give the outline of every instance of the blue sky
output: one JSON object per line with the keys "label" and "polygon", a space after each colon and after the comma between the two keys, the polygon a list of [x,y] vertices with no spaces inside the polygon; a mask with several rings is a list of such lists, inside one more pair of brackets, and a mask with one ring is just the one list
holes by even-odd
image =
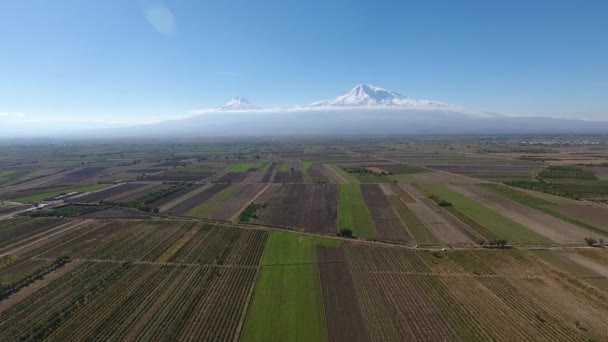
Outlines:
{"label": "blue sky", "polygon": [[186,115],[197,109],[217,107],[238,94],[265,108],[303,104],[336,96],[361,83],[377,85],[413,98],[429,99],[457,104],[469,109],[521,115],[567,116],[608,120],[608,1],[316,1],[269,0],[265,1],[186,1],[160,2],[115,0],[93,1],[2,0],[0,4],[0,111],[0,121],[13,116],[24,116],[32,120],[56,120],[145,121]]}

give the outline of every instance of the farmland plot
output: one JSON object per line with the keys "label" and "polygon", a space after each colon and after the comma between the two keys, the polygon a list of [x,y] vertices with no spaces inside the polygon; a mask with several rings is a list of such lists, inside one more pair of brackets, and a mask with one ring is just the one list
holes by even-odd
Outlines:
{"label": "farmland plot", "polygon": [[35,189],[39,189],[51,186],[56,183],[56,181],[62,178],[67,174],[71,172],[70,170],[66,171],[61,171],[53,174],[32,179],[22,183],[10,186],[3,190],[0,194],[0,198],[4,199],[12,197],[19,197],[24,195],[28,195],[28,190]]}
{"label": "farmland plot", "polygon": [[262,268],[258,277],[254,293],[241,337],[242,341],[292,341],[296,340],[309,341],[325,341],[327,334],[325,328],[323,301],[317,266],[317,246],[339,247],[341,241],[317,238],[275,231],[270,236],[262,261]]}
{"label": "farmland plot", "polygon": [[324,306],[325,316],[327,323],[327,332],[330,341],[369,341],[365,322],[360,309],[352,280],[341,249],[318,246],[317,253],[319,274]]}
{"label": "farmland plot", "polygon": [[124,194],[129,194],[146,186],[145,184],[141,183],[126,183],[115,186],[83,196],[77,198],[73,202],[97,202],[107,200],[111,200],[114,198],[118,198]]}
{"label": "farmland plot", "polygon": [[351,228],[354,235],[357,236],[369,238],[373,238],[377,236],[369,210],[365,204],[360,186],[357,184],[340,184],[339,221],[339,228]]}
{"label": "farmland plot", "polygon": [[[249,195],[253,192],[255,192],[256,185],[236,184],[232,184],[214,195],[206,201],[195,207],[186,213],[187,216],[200,217],[210,217],[214,213],[217,215],[221,214],[224,209],[222,205],[232,197],[236,197],[248,187],[249,191],[246,191],[245,195]],[[236,210],[232,207],[228,207],[227,211],[231,209]]]}
{"label": "farmland plot", "polygon": [[260,213],[259,217],[255,222],[274,226],[303,228],[312,231],[322,233],[336,233],[336,226],[338,199],[338,186],[327,184],[282,184],[273,197],[267,201],[267,207]]}
{"label": "farmland plot", "polygon": [[311,167],[307,170],[307,173],[310,178],[311,183],[328,183],[332,182],[330,180],[325,174],[323,165],[318,163],[312,163]]}
{"label": "farmland plot", "polygon": [[61,184],[69,184],[86,181],[92,182],[94,177],[100,176],[107,167],[85,167],[68,173],[64,175],[55,182]]}
{"label": "farmland plot", "polygon": [[144,180],[151,181],[181,182],[192,182],[201,181],[206,179],[214,175],[216,171],[204,171],[195,169],[191,170],[185,168],[183,169],[168,171],[164,172],[146,176]]}
{"label": "farmland plot", "polygon": [[304,183],[304,179],[301,171],[277,171],[275,174],[273,181],[275,183]]}
{"label": "farmland plot", "polygon": [[229,183],[227,184],[236,183],[241,183],[247,178],[248,174],[247,172],[227,172],[216,180],[216,183]]}
{"label": "farmland plot", "polygon": [[9,249],[21,244],[26,239],[35,236],[60,225],[60,224],[68,222],[64,220],[53,218],[27,219],[23,218],[17,218],[15,219],[0,221],[0,252],[4,252]]}
{"label": "farmland plot", "polygon": [[[265,184],[243,184],[241,185],[233,185],[221,192],[217,194],[212,198],[203,204],[204,208],[200,207],[194,208],[191,212],[193,216],[202,217],[228,221],[234,217],[252,200],[269,186]],[[224,196],[221,195],[228,191],[230,192]]]}
{"label": "farmland plot", "polygon": [[199,189],[205,185],[199,184],[194,184],[185,187],[182,189],[167,196],[166,196],[148,204],[150,207],[157,208],[161,208],[182,197],[191,192]]}
{"label": "farmland plot", "polygon": [[[608,208],[594,205],[573,205],[569,204],[553,205],[545,205],[549,209],[555,211],[591,226],[604,230],[608,235]],[[582,234],[586,236],[592,234]],[[578,236],[580,239],[580,234]]]}
{"label": "farmland plot", "polygon": [[180,221],[172,220],[170,221],[161,220],[157,221],[137,221],[131,222],[106,239],[97,244],[94,248],[83,249],[83,256],[90,259],[103,260],[156,260],[159,256],[185,233],[194,223],[190,221]]}
{"label": "farmland plot", "polygon": [[488,240],[497,238],[507,239],[510,243],[517,244],[551,244],[550,240],[534,231],[533,231],[490,208],[449,188],[448,186],[437,184],[420,184],[420,187],[431,197],[435,197],[436,202],[446,201],[449,205],[445,207],[449,212],[457,217],[479,234]]}
{"label": "farmland plot", "polygon": [[181,215],[185,214],[194,208],[198,206],[208,200],[216,194],[229,186],[228,184],[215,184],[210,187],[206,188],[201,192],[196,193],[196,194],[165,210],[173,214]]}
{"label": "farmland plot", "polygon": [[265,172],[261,179],[261,183],[273,183],[273,181],[275,173],[275,168],[277,167],[277,163],[276,162],[272,162],[271,164]]}
{"label": "farmland plot", "polygon": [[258,265],[261,256],[267,239],[268,232],[264,230],[252,229],[240,229],[228,226],[218,225],[204,225],[200,230],[171,257],[170,261],[178,263],[193,263],[205,265],[231,265],[254,266]]}
{"label": "farmland plot", "polygon": [[[476,186],[453,186],[451,188],[480,203],[508,218],[555,242],[564,244],[583,243],[584,237],[592,234],[574,225],[528,207],[509,200],[499,195]],[[594,237],[599,238],[599,236]]]}
{"label": "farmland plot", "polygon": [[425,226],[440,240],[445,244],[450,245],[464,245],[473,243],[467,231],[468,228],[462,226],[463,224],[446,215],[433,201],[429,199],[415,187],[408,184],[400,187],[405,190],[414,201],[413,203],[406,203],[406,205]]}
{"label": "farmland plot", "polygon": [[495,340],[499,341],[548,339],[564,341],[607,338],[608,331],[602,321],[608,309],[608,305],[598,299],[605,295],[596,290],[587,289],[564,274],[555,273],[524,252],[512,251],[480,251],[424,252],[392,247],[375,247],[363,244],[350,243],[345,245],[346,256],[372,339],[395,340],[428,340],[429,336],[434,340]]}
{"label": "farmland plot", "polygon": [[167,189],[171,186],[170,185],[159,183],[144,183],[143,182],[144,186],[126,192],[122,192],[121,194],[105,199],[105,201],[113,202],[124,203],[144,197],[149,194]]}
{"label": "farmland plot", "polygon": [[406,243],[412,241],[412,239],[399,218],[393,209],[390,202],[379,185],[373,184],[362,184],[361,188],[364,200],[367,206],[379,239],[386,240],[398,241]]}
{"label": "farmland plot", "polygon": [[543,164],[539,163],[537,164],[507,165],[485,164],[452,165],[436,165],[432,164],[427,166],[431,168],[448,172],[472,177],[489,178],[495,179],[502,178],[531,178],[537,172],[543,168]]}
{"label": "farmland plot", "polygon": [[[6,311],[0,318],[0,324],[8,328],[0,331],[0,339],[13,340],[19,337],[45,337],[50,341],[79,340],[157,340],[169,338],[184,340],[195,337],[205,340],[232,340],[237,332],[236,327],[244,305],[248,291],[254,279],[255,269],[179,266],[137,265],[106,263],[86,263]],[[29,321],[32,325],[15,323]]]}

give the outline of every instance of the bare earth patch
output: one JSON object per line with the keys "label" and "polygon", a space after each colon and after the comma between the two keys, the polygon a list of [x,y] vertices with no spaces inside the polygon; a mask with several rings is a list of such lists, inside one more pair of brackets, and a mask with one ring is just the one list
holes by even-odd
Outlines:
{"label": "bare earth patch", "polygon": [[455,224],[451,217],[446,218],[446,213],[441,210],[436,204],[414,186],[408,184],[404,184],[400,187],[407,192],[414,201],[413,203],[406,203],[407,207],[423,222],[426,227],[434,233],[434,235],[447,245],[464,245],[473,243],[469,237]]}

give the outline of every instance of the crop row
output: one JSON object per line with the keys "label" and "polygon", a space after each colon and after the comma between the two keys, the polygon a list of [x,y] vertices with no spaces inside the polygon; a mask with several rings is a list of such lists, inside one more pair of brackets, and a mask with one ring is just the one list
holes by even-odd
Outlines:
{"label": "crop row", "polygon": [[446,341],[457,340],[445,319],[439,315],[437,309],[429,298],[416,285],[411,282],[411,277],[407,275],[380,273],[355,273],[353,279],[363,305],[364,316],[369,324],[369,332],[372,340],[397,340],[420,341],[437,340]]}
{"label": "crop row", "polygon": [[530,295],[522,291],[503,279],[497,278],[480,278],[479,281],[495,295],[500,298],[505,305],[514,310],[525,321],[534,322],[534,329],[538,335],[552,341],[564,341],[585,340],[579,331],[574,330],[574,325],[569,325],[558,312],[547,307],[542,303],[536,300]]}
{"label": "crop row", "polygon": [[261,257],[268,236],[268,232],[264,230],[242,229],[220,225],[206,225],[197,233],[172,257],[170,261],[186,263],[196,263],[206,265],[223,265],[227,264],[232,265],[257,266]]}
{"label": "crop row", "polygon": [[46,339],[51,341],[128,340],[161,340],[165,339],[182,340],[233,340],[237,332],[237,326],[243,311],[246,299],[255,277],[256,268],[229,268],[186,266],[137,265],[126,263],[94,263],[88,262],[53,282],[7,310],[0,317],[0,340],[37,340]]}
{"label": "crop row", "polygon": [[20,218],[0,222],[0,249],[18,241],[61,224],[63,220],[52,218],[45,218],[27,219]]}
{"label": "crop row", "polygon": [[179,221],[160,221],[158,222],[141,222],[124,229],[106,242],[104,242],[95,248],[85,253],[86,257],[94,259],[133,260],[154,260],[166,250],[169,246],[183,235],[191,225],[191,222]]}
{"label": "crop row", "polygon": [[85,305],[90,302],[99,295],[118,278],[132,267],[127,264],[99,264],[87,263],[72,271],[13,306],[0,316],[0,340],[40,340],[51,334],[61,325]]}
{"label": "crop row", "polygon": [[17,292],[21,289],[29,285],[35,281],[43,278],[47,274],[63,266],[70,261],[69,257],[59,257],[50,264],[40,268],[38,268],[26,275],[21,277],[18,279],[9,283],[4,284],[0,283],[0,301],[7,298],[11,295]]}
{"label": "crop row", "polygon": [[49,239],[44,240],[42,244],[36,246],[21,255],[21,257],[25,259],[30,258],[44,254],[53,250],[55,256],[66,255],[73,257],[78,256],[71,253],[63,253],[61,246],[62,247],[69,243],[73,240],[81,236],[87,232],[92,232],[98,229],[104,229],[104,227],[115,222],[105,221],[91,221],[79,225]]}

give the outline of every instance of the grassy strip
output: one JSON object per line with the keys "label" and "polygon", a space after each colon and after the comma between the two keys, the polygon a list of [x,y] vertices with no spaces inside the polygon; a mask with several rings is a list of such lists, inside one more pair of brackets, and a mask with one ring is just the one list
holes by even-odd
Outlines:
{"label": "grassy strip", "polygon": [[224,189],[219,192],[203,203],[187,212],[185,216],[203,217],[207,216],[213,210],[220,205],[232,195],[242,189],[244,185],[240,184],[235,185],[231,185]]}
{"label": "grassy strip", "polygon": [[388,198],[396,212],[411,234],[418,245],[433,246],[441,245],[439,241],[417,216],[402,202],[403,200],[396,196],[388,196]]}
{"label": "grassy strip", "polygon": [[300,166],[300,168],[303,173],[307,173],[310,168],[312,167],[312,162],[308,161],[301,161]]}
{"label": "grassy strip", "polygon": [[479,186],[494,192],[512,201],[532,208],[562,220],[578,226],[596,234],[608,237],[608,233],[604,230],[577,220],[561,213],[550,209],[545,205],[552,205],[553,203],[510,188],[506,186],[497,184],[483,184]]}
{"label": "grassy strip", "polygon": [[426,193],[435,196],[440,199],[451,203],[455,210],[477,223],[470,228],[477,228],[481,227],[486,228],[478,232],[483,235],[486,239],[492,239],[496,237],[503,239],[507,239],[510,243],[519,244],[549,244],[552,242],[541,235],[506,217],[457,192],[450,189],[446,185],[425,183],[417,185]]}
{"label": "grassy strip", "polygon": [[250,163],[252,162],[248,163],[241,163],[234,165],[227,170],[227,172],[233,172],[240,173],[248,171],[251,168],[260,168],[264,166],[264,162]]}
{"label": "grassy strip", "polygon": [[372,238],[376,237],[377,235],[373,225],[369,211],[366,206],[363,197],[359,184],[340,184],[339,220],[339,228],[350,228],[355,236],[361,237]]}
{"label": "grassy strip", "polygon": [[302,173],[304,180],[305,183],[314,183],[313,179],[312,178],[308,173],[308,172],[312,166],[312,162],[308,161],[301,161],[300,165],[300,169]]}
{"label": "grassy strip", "polygon": [[489,240],[498,239],[498,237],[494,233],[470,218],[452,206],[448,206],[450,207],[445,207],[446,210],[470,227],[478,232]]}
{"label": "grassy strip", "polygon": [[270,167],[272,163],[270,162],[265,162],[259,169],[259,171],[264,172],[268,171],[268,170]]}
{"label": "grassy strip", "polygon": [[359,183],[359,180],[349,174],[343,170],[338,166],[334,164],[326,164],[341,176],[349,183]]}
{"label": "grassy strip", "polygon": [[304,235],[278,231],[272,231],[265,249],[262,261],[262,266],[290,265],[297,264],[309,264],[317,262],[316,246],[337,247],[341,246],[340,240]]}
{"label": "grassy strip", "polygon": [[286,162],[280,162],[276,168],[277,171],[289,171],[288,167],[288,163]]}
{"label": "grassy strip", "polygon": [[300,235],[277,231],[273,231],[270,235],[263,257],[263,265],[257,280],[256,286],[241,338],[245,341],[326,341],[326,331],[321,291],[317,266],[316,248],[320,245],[334,247],[340,247],[340,241]]}
{"label": "grassy strip", "polygon": [[14,200],[22,203],[32,203],[41,201],[47,198],[69,193],[74,192],[87,192],[99,190],[110,186],[110,184],[97,184],[93,185],[68,188],[47,192],[21,197]]}

